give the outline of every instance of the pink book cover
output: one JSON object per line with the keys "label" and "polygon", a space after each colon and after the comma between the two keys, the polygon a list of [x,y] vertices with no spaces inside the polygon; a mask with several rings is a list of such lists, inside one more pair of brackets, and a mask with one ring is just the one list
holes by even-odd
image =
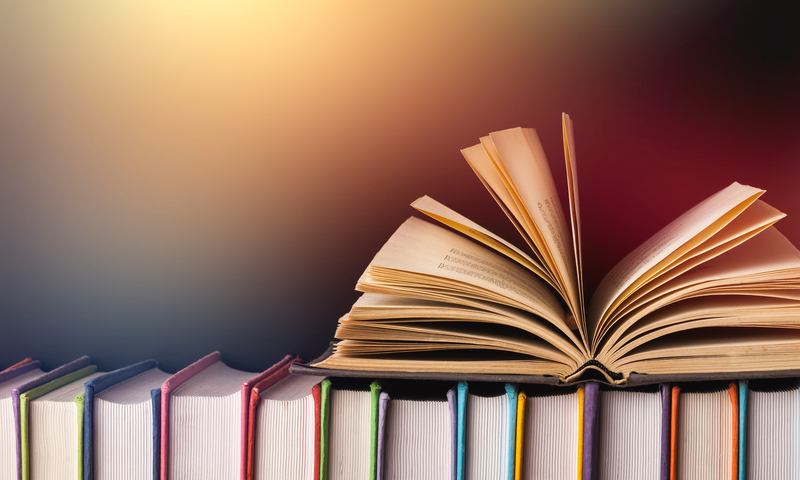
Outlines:
{"label": "pink book cover", "polygon": [[294,358],[288,355],[264,372],[244,384],[242,388],[242,405],[243,439],[242,449],[243,455],[243,461],[242,480],[247,480],[253,478],[255,439],[255,423],[256,417],[255,410],[257,406],[260,393],[274,384],[279,380],[289,374],[288,369],[291,363],[302,362],[299,356]]}
{"label": "pink book cover", "polygon": [[242,452],[240,476],[241,480],[247,480],[247,475],[248,465],[251,461],[249,457],[249,450],[248,446],[250,415],[249,409],[251,392],[255,386],[267,378],[286,365],[293,361],[291,355],[286,355],[284,358],[268,369],[242,384],[241,399],[241,416],[242,420],[241,427],[241,452]]}
{"label": "pink book cover", "polygon": [[220,352],[215,351],[180,371],[166,380],[162,386],[161,399],[161,470],[160,480],[168,480],[168,456],[169,434],[168,430],[169,426],[169,407],[170,391],[178,387],[190,378],[211,365],[221,360]]}

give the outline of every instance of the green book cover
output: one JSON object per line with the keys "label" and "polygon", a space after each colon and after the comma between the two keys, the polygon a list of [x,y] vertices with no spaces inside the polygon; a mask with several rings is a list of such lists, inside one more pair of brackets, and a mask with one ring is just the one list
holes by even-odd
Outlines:
{"label": "green book cover", "polygon": [[[29,425],[29,402],[50,392],[56,389],[80,379],[97,371],[97,367],[92,365],[63,376],[50,382],[30,390],[20,395],[20,418],[21,460],[22,458],[21,472],[22,480],[30,480]],[[82,441],[82,437],[78,440],[79,449],[78,453],[81,453]],[[81,412],[76,420],[81,426]],[[82,401],[78,409],[82,411]],[[81,465],[81,460],[77,463]]]}
{"label": "green book cover", "polygon": [[375,381],[370,385],[371,395],[371,428],[370,451],[370,480],[377,480],[378,475],[377,468],[378,440],[378,427],[379,401],[382,385],[379,381]]}
{"label": "green book cover", "polygon": [[330,398],[331,380],[326,378],[321,384],[321,400],[320,423],[320,442],[319,446],[320,468],[319,480],[327,480],[328,476],[328,447],[329,435],[330,413]]}

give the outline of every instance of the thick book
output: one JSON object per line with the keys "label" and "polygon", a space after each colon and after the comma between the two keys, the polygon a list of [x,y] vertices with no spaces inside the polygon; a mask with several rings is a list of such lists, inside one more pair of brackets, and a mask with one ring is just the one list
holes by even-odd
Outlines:
{"label": "thick book", "polygon": [[[27,392],[40,386],[90,366],[90,361],[88,356],[82,356],[75,360],[59,367],[49,372],[41,374],[27,382],[12,389],[11,396],[15,432],[14,433],[15,438],[16,476],[17,480],[22,480],[22,468],[23,464],[22,453],[22,431],[24,426],[27,436],[27,417],[23,417],[21,413],[21,396]],[[24,364],[21,368],[27,368]]]}
{"label": "thick book", "polygon": [[17,438],[14,411],[12,404],[12,390],[29,382],[43,375],[39,361],[31,361],[0,372],[0,480],[17,480],[16,450]]}
{"label": "thick book", "polygon": [[644,387],[623,389],[601,386],[597,396],[597,431],[595,436],[596,446],[593,450],[597,457],[586,463],[591,466],[583,470],[591,475],[588,480],[603,479],[633,480],[644,478],[658,478],[662,480],[668,480],[669,476],[670,403],[671,395],[669,385],[663,384]]}
{"label": "thick book", "polygon": [[31,389],[20,395],[21,453],[21,480],[71,480],[82,478],[82,457],[83,437],[82,433],[84,402],[84,382],[98,375],[96,366],[90,365]]}
{"label": "thick book", "polygon": [[320,464],[319,460],[320,444],[321,383],[325,377],[285,375],[275,383],[251,396],[251,405],[255,404],[254,433],[253,445],[254,449],[252,476],[253,480],[280,480],[288,478],[300,480],[318,480],[320,476]]}
{"label": "thick book", "polygon": [[739,479],[762,480],[800,477],[800,399],[800,384],[797,379],[740,382],[740,404]]}
{"label": "thick book", "polygon": [[457,389],[457,429],[456,480],[473,480],[489,478],[508,480],[513,480],[515,475],[515,439],[517,431],[518,386],[510,384],[483,384],[459,382]]}
{"label": "thick book", "polygon": [[543,478],[583,479],[584,447],[585,386],[558,387],[541,385],[524,385],[518,395],[514,478],[521,480],[532,480]]}
{"label": "thick book", "polygon": [[160,398],[154,391],[160,392],[160,387],[170,375],[158,369],[158,361],[146,360],[93,378],[85,383],[84,390],[83,435],[83,480],[116,480],[120,479],[157,480],[158,462],[158,421],[160,417]]}
{"label": "thick book", "polygon": [[161,390],[161,480],[188,478],[227,479],[240,477],[246,462],[246,433],[247,423],[243,384],[259,375],[234,369],[222,364],[219,352],[213,352],[168,378],[163,384]]}
{"label": "thick book", "polygon": [[325,379],[321,385],[321,402],[320,465],[320,480],[375,480],[377,476],[378,425],[378,412],[379,398],[382,388],[381,382],[362,379],[339,379]]}
{"label": "thick book", "polygon": [[457,399],[456,386],[449,383],[435,382],[426,383],[408,382],[393,382],[380,393],[378,416],[377,480],[419,480],[449,478],[456,479],[457,443]]}
{"label": "thick book", "polygon": [[245,382],[242,386],[243,408],[243,415],[246,415],[246,426],[243,447],[245,454],[244,473],[246,480],[254,479],[254,466],[256,442],[256,424],[261,393],[289,374],[288,368],[291,363],[303,361],[298,357],[294,358],[288,355],[258,376]]}
{"label": "thick book", "polygon": [[479,376],[495,376],[495,381],[513,381],[516,374],[524,382],[565,383],[596,377],[613,384],[637,384],[724,378],[756,378],[760,375],[797,377],[800,366],[800,253],[773,225],[785,215],[761,200],[763,189],[735,183],[712,195],[664,227],[619,262],[603,279],[590,300],[584,294],[575,141],[571,119],[564,113],[562,123],[566,167],[569,217],[564,214],[544,150],[534,129],[515,128],[492,133],[461,152],[522,237],[520,248],[427,196],[411,204],[440,225],[413,217],[404,222],[375,256],[355,286],[363,294],[339,323],[332,353],[296,371],[323,369],[309,374],[340,375],[347,371],[371,371],[374,378],[393,373],[440,374],[439,378],[480,380]]}
{"label": "thick book", "polygon": [[671,404],[670,461],[670,480],[679,479],[684,480],[716,478],[738,478],[739,474],[739,382],[707,382],[700,384],[686,384],[672,386]]}

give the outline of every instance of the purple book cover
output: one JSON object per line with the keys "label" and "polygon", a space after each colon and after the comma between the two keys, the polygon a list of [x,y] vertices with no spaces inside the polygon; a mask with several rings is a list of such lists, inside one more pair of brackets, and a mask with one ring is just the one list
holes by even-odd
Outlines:
{"label": "purple book cover", "polygon": [[16,437],[16,451],[17,479],[22,480],[22,475],[21,438],[20,409],[19,398],[21,394],[46,383],[90,365],[90,360],[88,356],[84,356],[42,375],[27,383],[12,390],[12,406],[14,414]]}
{"label": "purple book cover", "polygon": [[385,438],[386,412],[390,398],[387,392],[381,392],[379,399],[378,414],[378,431],[377,462],[376,460],[377,469],[376,476],[377,480],[384,480],[383,467]]}
{"label": "purple book cover", "polygon": [[582,480],[596,480],[597,443],[598,431],[598,419],[599,384],[595,382],[587,382],[585,385],[584,408],[583,443],[583,473]]}
{"label": "purple book cover", "polygon": [[3,383],[12,379],[18,376],[40,367],[41,365],[38,360],[36,361],[28,362],[19,366],[5,370],[0,373],[0,383]]}
{"label": "purple book cover", "polygon": [[669,384],[661,384],[659,387],[662,403],[661,428],[660,472],[660,480],[669,480],[670,462],[670,426],[671,404],[671,389]]}

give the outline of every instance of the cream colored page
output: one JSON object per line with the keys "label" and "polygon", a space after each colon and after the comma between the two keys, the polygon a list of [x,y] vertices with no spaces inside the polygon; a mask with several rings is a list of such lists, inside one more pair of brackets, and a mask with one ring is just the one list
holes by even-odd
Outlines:
{"label": "cream colored page", "polygon": [[742,243],[747,244],[762,231],[785,215],[758,199],[741,214],[709,239],[676,260],[659,273],[656,278],[650,280],[639,288],[614,310],[614,314],[608,318],[612,322],[626,315],[633,309],[652,298],[651,293],[661,294],[675,289],[668,286],[682,283],[695,272],[704,272],[711,265],[710,261],[732,250],[739,251]]}
{"label": "cream colored page", "polygon": [[533,312],[553,322],[564,322],[565,314],[557,299],[542,280],[520,266],[459,235],[437,226],[412,217],[402,225],[376,255],[370,266],[378,267],[455,280],[494,292],[528,307]]}
{"label": "cream colored page", "polygon": [[574,137],[573,124],[568,114],[562,113],[562,126],[563,130],[569,201],[573,243],[573,249],[575,257],[576,273],[578,289],[578,296],[581,303],[582,316],[586,316],[583,312],[584,308],[584,295],[582,269],[582,259],[580,215],[576,158],[576,151]]}
{"label": "cream colored page", "polygon": [[745,201],[763,193],[763,190],[734,183],[700,203],[669,224],[628,255],[609,272],[599,286],[590,303],[588,316],[594,322],[599,322],[617,298],[639,278],[726,214]]}
{"label": "cream colored page", "polygon": [[774,227],[770,227],[763,232],[735,248],[674,279],[655,291],[658,295],[678,290],[692,285],[706,283],[721,284],[739,284],[757,281],[758,277],[769,275],[770,279],[784,270],[788,278],[795,278],[800,270],[800,252]]}
{"label": "cream colored page", "polygon": [[482,143],[474,146],[461,150],[462,154],[472,168],[488,185],[518,222],[523,223],[524,221],[517,206],[512,197],[509,193],[500,175],[495,168]]}
{"label": "cream colored page", "polygon": [[425,195],[411,204],[411,206],[423,213],[465,234],[526,267],[552,284],[553,280],[540,263],[526,254],[520,249],[460,214]]}
{"label": "cream colored page", "polygon": [[522,203],[522,207],[527,213],[538,228],[546,251],[541,253],[553,263],[549,266],[556,277],[561,279],[569,304],[573,305],[575,310],[579,310],[580,301],[578,297],[577,276],[572,241],[547,160],[535,130],[517,128],[490,133],[491,141],[497,150],[500,160]]}

